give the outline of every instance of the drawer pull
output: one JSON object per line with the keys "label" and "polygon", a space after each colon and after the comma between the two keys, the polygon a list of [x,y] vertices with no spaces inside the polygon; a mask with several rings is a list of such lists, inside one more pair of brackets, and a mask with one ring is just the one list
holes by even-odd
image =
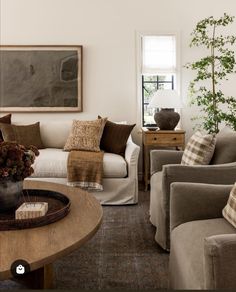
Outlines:
{"label": "drawer pull", "polygon": [[175,138],[174,136],[173,140],[177,140],[176,136]]}
{"label": "drawer pull", "polygon": [[155,136],[154,138],[155,142],[157,139]]}

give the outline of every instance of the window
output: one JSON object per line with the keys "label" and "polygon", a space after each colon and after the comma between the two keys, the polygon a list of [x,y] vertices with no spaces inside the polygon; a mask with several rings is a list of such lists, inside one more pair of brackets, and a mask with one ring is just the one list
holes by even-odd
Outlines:
{"label": "window", "polygon": [[142,36],[142,101],[142,122],[143,126],[155,126],[155,122],[153,118],[154,113],[156,109],[150,108],[149,109],[148,105],[154,92],[158,90],[171,89],[175,89],[176,85],[176,35],[149,35],[147,36]]}

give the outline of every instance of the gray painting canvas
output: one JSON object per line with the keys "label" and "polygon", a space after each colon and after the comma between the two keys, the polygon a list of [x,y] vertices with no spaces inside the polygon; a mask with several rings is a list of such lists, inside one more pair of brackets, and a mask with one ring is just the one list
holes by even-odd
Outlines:
{"label": "gray painting canvas", "polygon": [[80,82],[78,82],[78,77],[81,82],[81,77],[78,69],[80,60],[77,50],[20,50],[0,50],[0,107],[31,107],[35,108],[54,107],[63,108],[70,107],[81,108],[81,93]]}

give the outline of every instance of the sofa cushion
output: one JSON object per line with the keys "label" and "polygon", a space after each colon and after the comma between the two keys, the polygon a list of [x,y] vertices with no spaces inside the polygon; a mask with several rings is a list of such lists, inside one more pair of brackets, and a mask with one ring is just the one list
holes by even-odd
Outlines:
{"label": "sofa cushion", "polygon": [[71,131],[64,147],[64,150],[68,151],[75,150],[95,151],[96,152],[100,151],[100,142],[104,127],[106,120],[107,119],[98,119],[96,120],[90,121],[86,121],[74,120],[73,122]]}
{"label": "sofa cushion", "polygon": [[215,147],[216,140],[215,135],[211,134],[208,134],[204,135],[199,131],[197,131],[189,140],[183,154],[181,162],[182,165],[205,165],[209,164],[213,155]]}
{"label": "sofa cushion", "polygon": [[236,132],[226,127],[227,128],[222,129],[216,136],[216,144],[214,154],[211,161],[211,164],[221,164],[235,162],[236,160]]}
{"label": "sofa cushion", "polygon": [[28,125],[16,125],[0,123],[0,129],[1,129],[4,141],[10,142],[13,141],[20,144],[24,145],[26,147],[33,145],[39,149],[45,148],[44,147],[41,139],[40,130],[40,124],[41,123],[37,122],[36,123]]}
{"label": "sofa cushion", "polygon": [[[62,149],[51,148],[48,148],[40,150],[40,155],[36,159],[34,165],[33,164],[34,172],[33,177],[58,177],[63,178],[67,177],[67,160],[69,153],[62,150]],[[127,164],[124,158],[118,155],[109,153],[105,153],[103,161],[104,173],[104,178],[123,178],[127,176]]]}
{"label": "sofa cushion", "polygon": [[180,225],[173,230],[171,236],[171,253],[170,257],[171,277],[172,286],[176,288],[181,287],[181,290],[185,288],[190,289],[204,289],[204,277],[203,273],[204,269],[204,264],[203,260],[204,256],[204,238],[214,235],[236,233],[236,229],[223,218],[216,218],[218,219],[200,220],[185,223]]}
{"label": "sofa cushion", "polygon": [[[11,124],[11,114],[7,114],[9,115],[6,115],[2,117],[0,117],[0,123],[9,124]],[[3,141],[3,138],[1,130],[0,133],[0,142]]]}
{"label": "sofa cushion", "polygon": [[57,121],[43,122],[45,121],[40,122],[40,126],[41,136],[45,148],[54,148],[63,149],[64,146],[69,135],[72,125],[73,120],[68,120],[70,121]]}
{"label": "sofa cushion", "polygon": [[[40,129],[41,137],[43,144],[45,148],[54,148],[63,149],[69,135],[72,125],[73,121],[71,120],[63,120],[59,121],[51,121],[50,122],[40,121]],[[19,125],[23,124],[18,121],[14,122],[14,123]],[[132,140],[130,135],[128,140]],[[119,123],[125,124],[125,122],[121,122]]]}

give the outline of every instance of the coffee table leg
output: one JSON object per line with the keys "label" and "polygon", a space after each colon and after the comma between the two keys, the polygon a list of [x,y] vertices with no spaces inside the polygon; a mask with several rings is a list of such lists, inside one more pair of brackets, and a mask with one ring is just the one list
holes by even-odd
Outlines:
{"label": "coffee table leg", "polygon": [[53,266],[52,264],[48,264],[43,267],[24,275],[20,280],[19,282],[21,282],[25,284],[28,287],[32,289],[52,289],[54,285],[53,284]]}
{"label": "coffee table leg", "polygon": [[36,272],[36,279],[35,279],[37,283],[37,287],[35,288],[42,289],[52,289],[53,287],[53,266],[54,265],[50,264],[45,266],[44,267],[37,270],[32,273]]}

